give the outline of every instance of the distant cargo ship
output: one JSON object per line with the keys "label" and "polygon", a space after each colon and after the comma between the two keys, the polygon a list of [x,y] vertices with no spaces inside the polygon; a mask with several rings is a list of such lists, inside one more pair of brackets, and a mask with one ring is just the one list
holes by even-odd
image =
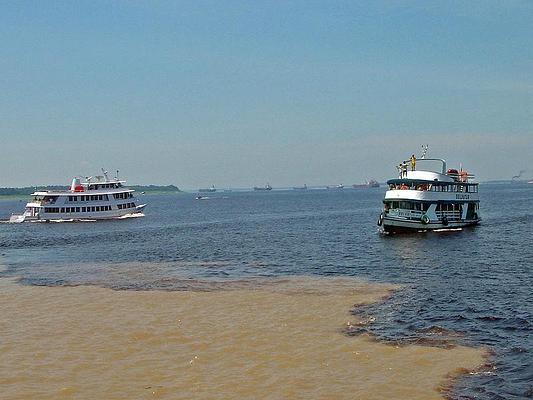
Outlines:
{"label": "distant cargo ship", "polygon": [[253,187],[254,191],[268,191],[272,190],[272,188],[268,183],[263,187]]}
{"label": "distant cargo ship", "polygon": [[217,190],[213,184],[210,188],[201,188],[197,191],[199,192],[202,193],[210,192],[208,193],[216,192]]}
{"label": "distant cargo ship", "polygon": [[295,190],[307,190],[308,188],[306,184],[302,185],[304,186],[296,186],[292,188]]}
{"label": "distant cargo ship", "polygon": [[380,186],[380,185],[376,180],[372,179],[370,181],[369,179],[366,183],[360,184],[355,184],[351,186],[354,188],[375,188]]}

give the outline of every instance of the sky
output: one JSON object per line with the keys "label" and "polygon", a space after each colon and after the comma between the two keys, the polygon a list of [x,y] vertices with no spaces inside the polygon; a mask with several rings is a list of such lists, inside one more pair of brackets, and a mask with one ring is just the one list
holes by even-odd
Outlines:
{"label": "sky", "polygon": [[248,187],[270,183],[273,187],[359,183],[371,177],[382,181],[396,176],[395,165],[428,144],[428,156],[447,159],[449,166],[462,166],[481,180],[509,178],[526,169],[525,178],[533,178],[533,1],[292,1],[133,1],[0,1],[0,187],[69,183],[73,176],[97,175],[101,167],[115,171],[133,184],[174,184],[181,188],[218,187]]}

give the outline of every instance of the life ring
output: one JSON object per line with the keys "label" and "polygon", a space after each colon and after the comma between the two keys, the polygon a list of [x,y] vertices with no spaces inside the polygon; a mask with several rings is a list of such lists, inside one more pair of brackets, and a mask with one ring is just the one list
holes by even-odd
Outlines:
{"label": "life ring", "polygon": [[379,217],[378,218],[377,225],[380,226],[383,224],[383,220],[384,218],[383,213],[380,213]]}
{"label": "life ring", "polygon": [[429,216],[428,218],[427,214],[423,214],[421,217],[421,223],[425,225],[429,223],[430,221]]}
{"label": "life ring", "polygon": [[445,215],[442,219],[442,224],[445,226],[449,225],[448,224],[448,219]]}

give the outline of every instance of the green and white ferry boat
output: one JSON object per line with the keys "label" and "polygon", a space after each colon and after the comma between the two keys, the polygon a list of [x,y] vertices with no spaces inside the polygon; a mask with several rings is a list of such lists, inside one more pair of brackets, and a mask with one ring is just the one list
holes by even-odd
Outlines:
{"label": "green and white ferry boat", "polygon": [[[413,156],[410,160],[403,161],[398,167],[399,173],[399,178],[387,181],[388,188],[383,201],[384,207],[378,219],[378,225],[386,232],[392,233],[460,228],[478,224],[481,220],[479,213],[479,204],[478,183],[473,182],[474,176],[461,169],[447,169],[446,160],[425,158],[426,148],[421,159],[417,159]],[[437,171],[432,170],[431,166],[436,164],[440,166]]]}

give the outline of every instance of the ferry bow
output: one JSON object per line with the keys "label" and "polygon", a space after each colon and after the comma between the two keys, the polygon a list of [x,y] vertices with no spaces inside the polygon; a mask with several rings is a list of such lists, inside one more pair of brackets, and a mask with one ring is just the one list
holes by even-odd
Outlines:
{"label": "ferry bow", "polygon": [[[442,159],[431,159],[423,157],[417,160],[414,155],[408,160],[404,161],[398,166],[399,178],[387,181],[388,188],[383,201],[383,209],[378,219],[378,224],[386,232],[398,232],[443,229],[458,228],[478,224],[481,220],[479,213],[479,203],[478,184],[472,181],[474,176],[463,170],[447,169],[446,161]],[[431,163],[440,165],[440,169],[434,171],[429,167]]]}

